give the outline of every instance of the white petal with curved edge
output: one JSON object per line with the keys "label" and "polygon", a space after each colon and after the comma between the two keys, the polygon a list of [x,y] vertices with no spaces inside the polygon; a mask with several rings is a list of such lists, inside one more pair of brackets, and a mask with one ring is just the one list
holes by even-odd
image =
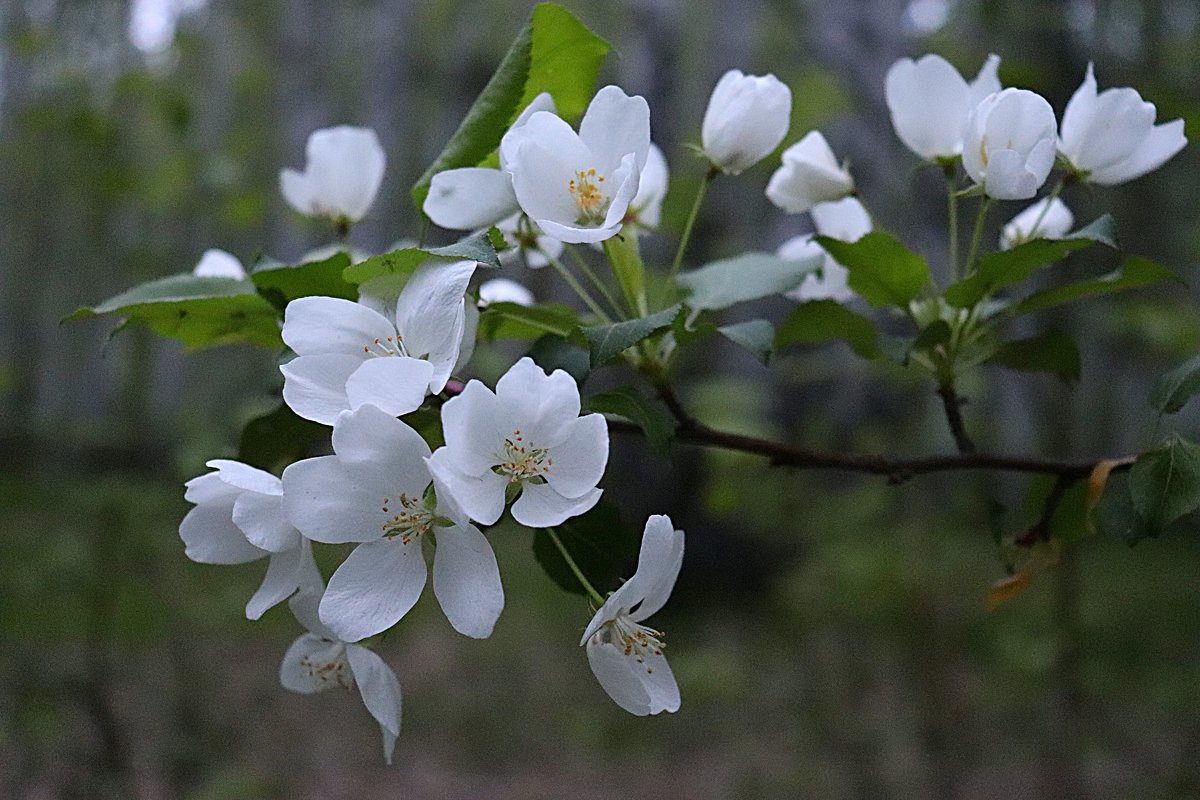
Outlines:
{"label": "white petal with curved edge", "polygon": [[606,422],[602,414],[590,414],[579,418],[570,426],[571,430],[569,437],[552,447],[549,455],[554,461],[549,465],[544,464],[543,476],[554,490],[565,497],[578,497],[595,488],[606,468],[609,448],[609,436]]}
{"label": "white petal with curved edge", "polygon": [[492,466],[499,464],[502,458],[504,441],[511,433],[506,409],[492,392],[481,381],[473,380],[468,382],[459,395],[448,400],[442,407],[442,420],[446,450],[440,458],[466,475],[480,475],[490,472]]}
{"label": "white petal with curved edge", "polygon": [[313,563],[303,565],[306,570],[311,565],[311,574],[301,575],[300,586],[297,592],[288,601],[289,608],[298,622],[317,637],[330,641],[337,641],[336,635],[319,620],[319,605],[324,592],[324,582]]}
{"label": "white petal with curved edge", "polygon": [[195,504],[203,504],[218,502],[232,504],[242,490],[222,480],[218,472],[212,472],[191,479],[185,482],[185,491],[184,498],[187,502]]}
{"label": "white petal with curved edge", "polygon": [[339,414],[349,408],[349,400],[346,393],[346,383],[364,361],[351,355],[321,354],[300,356],[279,367],[284,377],[283,398],[288,407],[300,417],[331,426]]}
{"label": "white petal with curved edge", "polygon": [[954,67],[938,55],[929,54],[915,62],[906,58],[894,63],[885,77],[885,97],[897,135],[912,152],[927,160],[943,157],[951,157],[963,151],[963,125],[971,109],[971,92],[966,82]]}
{"label": "white petal with curved edge", "polygon": [[333,217],[343,216],[354,222],[360,220],[370,208],[381,184],[386,165],[386,157],[375,132],[368,128],[345,126],[316,130],[309,137],[306,148],[308,160],[305,173],[311,190],[314,209],[319,213]]}
{"label": "white petal with curved edge", "polygon": [[311,633],[305,633],[292,642],[280,665],[280,680],[283,687],[291,691],[304,694],[315,693],[334,685],[318,680],[313,674],[311,669],[307,669],[300,663],[305,660],[322,664],[329,663],[342,656],[344,645],[339,642],[329,641]]}
{"label": "white petal with curved edge", "polygon": [[[523,127],[536,112],[544,111],[556,116],[556,105],[550,92],[540,92],[519,115],[509,130],[516,131]],[[510,172],[509,163],[517,145],[520,141],[520,135],[509,136],[507,131],[502,139],[498,151],[501,171]]]}
{"label": "white petal with curved edge", "polygon": [[668,164],[661,149],[652,143],[647,154],[646,162],[639,175],[638,191],[630,205],[639,224],[649,228],[657,228],[661,221],[661,209],[667,193],[669,182]]}
{"label": "white petal with curved edge", "polygon": [[438,226],[454,230],[475,230],[493,225],[519,209],[510,175],[498,169],[471,167],[441,171],[433,176],[423,208],[426,215]]}
{"label": "white petal with curved edge", "polygon": [[817,204],[810,211],[816,229],[819,234],[845,241],[854,242],[871,231],[873,227],[870,216],[861,202],[856,197],[849,197],[836,201]]}
{"label": "white petal with curved edge", "polygon": [[589,664],[600,685],[615,703],[623,709],[638,716],[645,716],[651,713],[651,697],[640,676],[637,663],[612,644],[589,641],[586,648]]}
{"label": "white petal with curved edge", "polygon": [[427,570],[418,536],[405,545],[398,537],[364,543],[354,550],[332,575],[320,604],[320,620],[342,640],[352,642],[380,633],[393,625],[409,611],[419,598],[427,577]]}
{"label": "white petal with curved edge", "polygon": [[373,406],[364,406],[352,412],[344,412],[335,423],[331,441],[338,458],[343,465],[381,475],[378,485],[419,497],[431,481],[424,459],[431,454],[428,444],[413,428],[382,410]]}
{"label": "white petal with curved edge", "polygon": [[180,523],[179,534],[185,545],[185,553],[188,558],[199,563],[214,564],[239,564],[256,560],[266,555],[266,551],[254,546],[234,523],[232,517],[232,504],[227,502],[217,502],[198,505],[190,510]]}
{"label": "white petal with curved edge", "polygon": [[433,573],[434,592],[451,625],[459,632],[467,636],[481,639],[489,637],[504,606],[504,596],[497,562],[491,545],[479,530],[470,525],[457,525],[452,527],[437,529],[437,547],[434,560]]}
{"label": "white petal with curved edge", "polygon": [[1052,239],[1060,238],[1070,231],[1074,223],[1074,215],[1060,198],[1054,198],[1047,209],[1048,198],[1044,198],[1023,210],[1004,226],[1000,240],[1001,249],[1007,250],[1018,244],[1037,238]]}
{"label": "white petal with curved edge", "polygon": [[281,334],[284,341],[298,356],[333,353],[357,356],[360,360],[367,357],[364,347],[373,348],[376,339],[385,344],[388,336],[395,337],[396,331],[391,321],[366,305],[339,298],[313,296],[299,298],[290,302],[285,309],[285,319]]}
{"label": "white petal with curved edge", "polygon": [[402,706],[401,689],[395,674],[378,655],[364,647],[356,645],[347,645],[347,655],[351,670],[366,707],[382,728],[386,763],[390,764],[395,741],[400,731]]}
{"label": "white petal with curved edge", "polygon": [[653,515],[648,518],[644,531],[636,575],[644,576],[643,601],[630,618],[638,622],[646,619],[661,609],[669,597],[681,567],[684,550],[684,532],[674,528],[670,518],[664,515]]}
{"label": "white petal with curved edge", "polygon": [[308,179],[303,173],[293,169],[281,169],[280,174],[280,190],[286,202],[295,210],[304,215],[312,215],[317,213]]}
{"label": "white petal with curved edge", "polygon": [[790,124],[791,94],[789,88],[772,75],[758,76],[745,75],[736,70],[729,70],[718,82],[710,98],[702,125],[702,142],[705,153],[714,164],[728,174],[738,174],[767,156],[782,142]]}
{"label": "white petal with curved edge", "polygon": [[1181,118],[1154,127],[1142,142],[1140,147],[1126,160],[1107,169],[1098,171],[1089,176],[1088,181],[1100,185],[1115,185],[1138,178],[1158,168],[1175,155],[1186,145],[1187,140],[1184,134],[1184,123]]}
{"label": "white petal with curved edge", "polygon": [[535,221],[547,235],[562,243],[569,244],[599,243],[611,238],[620,231],[621,225],[593,227],[586,227],[562,223],[548,218],[536,218]]}
{"label": "white petal with curved edge", "polygon": [[635,154],[631,153],[623,157],[617,169],[610,174],[610,181],[619,188],[612,194],[602,227],[607,228],[618,229],[623,222],[632,201],[638,192],[640,180],[640,173],[635,164]]}
{"label": "white petal with curved edge", "polygon": [[650,142],[650,117],[648,104],[642,96],[629,96],[617,86],[609,85],[600,89],[592,99],[580,124],[579,138],[590,151],[597,163],[589,165],[602,171],[613,169],[628,154],[635,154],[637,172],[645,165]]}
{"label": "white petal with curved edge", "polygon": [[300,586],[304,579],[315,567],[311,551],[311,546],[307,540],[300,539],[297,545],[290,550],[271,554],[263,582],[248,602],[245,611],[247,619],[257,620],[269,609],[291,596]]}
{"label": "white petal with curved edge", "polygon": [[1026,163],[1021,154],[1013,150],[998,150],[991,153],[986,176],[983,183],[986,194],[994,199],[1007,200],[1028,199],[1035,195],[1040,185],[1033,174],[1026,167]]}
{"label": "white petal with curved edge", "polygon": [[387,481],[388,475],[366,470],[352,471],[335,456],[323,456],[296,462],[284,470],[284,511],[291,522],[304,536],[315,541],[329,543],[364,542],[379,538],[383,533],[383,524],[388,516],[382,509],[382,500],[393,497],[394,487]]}
{"label": "white petal with curved edge", "polygon": [[[588,169],[589,155],[584,148],[581,158],[571,158],[569,154],[560,150],[552,150],[550,145],[542,140],[525,139],[516,147],[515,156],[511,165],[514,191],[522,210],[535,220],[549,219],[560,223],[574,223],[580,213],[570,189],[571,182],[577,179],[579,169]],[[549,235],[555,235],[543,225],[543,230]]]}
{"label": "white petal with curved edge", "polygon": [[586,512],[594,506],[602,494],[602,490],[595,489],[575,498],[564,497],[547,484],[535,484],[525,483],[520,496],[511,508],[513,518],[521,524],[533,528],[540,528],[556,526],[568,519]]}
{"label": "white petal with curved edge", "polygon": [[[570,375],[561,369],[556,369],[549,375],[529,357],[522,357],[496,383],[496,396],[503,407],[505,420],[520,421],[519,427],[531,440],[536,447],[550,447],[565,439],[571,432],[570,426],[579,415],[580,401],[578,385]],[[505,437],[513,432],[503,430]]]}
{"label": "white petal with curved edge", "polygon": [[263,494],[282,495],[282,488],[279,478],[269,472],[238,461],[225,459],[213,459],[206,462],[206,466],[217,471],[218,477],[227,484],[238,489]]}
{"label": "white petal with curved edge", "polygon": [[372,359],[362,363],[346,380],[345,389],[348,404],[351,410],[371,405],[394,417],[416,411],[423,403],[429,388],[429,381],[434,371],[433,365],[424,360],[404,357],[385,357]]}
{"label": "white petal with curved edge", "polygon": [[410,356],[427,359],[435,368],[429,383],[429,392],[436,393],[442,390],[458,357],[464,331],[464,298],[468,284],[476,268],[476,261],[464,260],[451,263],[430,262],[418,268],[412,275],[399,296],[396,309],[396,325]]}
{"label": "white petal with curved edge", "polygon": [[533,293],[523,285],[513,280],[505,278],[496,278],[483,282],[479,287],[479,300],[482,305],[499,302],[506,302],[528,307],[534,304],[535,300]]}
{"label": "white petal with curved edge", "polygon": [[214,248],[206,250],[193,270],[193,274],[199,277],[223,277],[241,280],[246,278],[246,272],[240,261],[236,257],[224,250]]}
{"label": "white petal with curved edge", "polygon": [[664,711],[673,713],[680,708],[680,696],[677,682],[664,655],[651,654],[645,657],[644,663],[634,662],[643,686],[649,696],[649,713],[653,715]]}
{"label": "white petal with curved edge", "polygon": [[446,496],[453,498],[453,502],[471,519],[484,525],[491,525],[498,520],[505,507],[505,490],[508,483],[507,477],[488,470],[479,475],[468,475],[456,468],[448,447],[443,447],[434,452],[426,462],[434,479],[437,494],[439,498]]}
{"label": "white petal with curved edge", "polygon": [[989,95],[1001,91],[1002,87],[998,74],[998,69],[1001,59],[996,54],[989,54],[976,76],[968,85],[969,93],[969,106],[973,107]]}
{"label": "white petal with curved edge", "polygon": [[464,301],[463,331],[458,356],[453,366],[450,374],[460,373],[470,361],[474,353],[478,331],[480,316],[479,308],[473,303]]}
{"label": "white petal with curved edge", "polygon": [[287,518],[283,511],[282,489],[279,494],[266,495],[248,491],[241,494],[234,503],[232,511],[232,520],[250,542],[261,549],[274,553],[282,552],[298,546],[301,536]]}

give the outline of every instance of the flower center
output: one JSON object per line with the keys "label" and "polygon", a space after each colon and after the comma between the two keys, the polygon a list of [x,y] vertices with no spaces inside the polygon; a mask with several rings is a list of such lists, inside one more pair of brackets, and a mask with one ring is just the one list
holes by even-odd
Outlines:
{"label": "flower center", "polygon": [[318,691],[336,686],[347,689],[352,688],[353,680],[350,674],[344,647],[335,644],[329,648],[301,658],[299,664],[305,675],[314,680],[318,685]]}
{"label": "flower center", "polygon": [[598,175],[594,167],[586,170],[577,170],[575,178],[569,181],[568,187],[577,207],[578,215],[576,219],[577,224],[596,225],[603,223],[610,202],[601,189],[601,185],[605,180],[605,175]]}
{"label": "flower center", "polygon": [[665,633],[642,625],[624,614],[620,614],[601,628],[597,635],[601,637],[601,641],[611,643],[621,649],[625,656],[634,658],[636,662],[643,665],[649,675],[653,672],[653,668],[645,664],[651,656],[663,656]]}
{"label": "flower center", "polygon": [[543,478],[550,471],[553,461],[549,454],[548,448],[536,448],[527,441],[521,430],[514,430],[513,435],[504,441],[504,452],[501,462],[494,468],[498,473],[509,476],[510,483],[515,483],[536,478]]}
{"label": "flower center", "polygon": [[389,336],[383,339],[377,338],[363,347],[364,354],[373,357],[408,356],[408,353],[403,343],[402,337],[398,334],[395,336]]}
{"label": "flower center", "polygon": [[408,545],[413,539],[429,532],[434,524],[434,513],[425,503],[422,498],[413,497],[401,492],[398,498],[383,498],[382,511],[390,515],[382,525],[384,538],[391,539],[399,538],[402,544]]}

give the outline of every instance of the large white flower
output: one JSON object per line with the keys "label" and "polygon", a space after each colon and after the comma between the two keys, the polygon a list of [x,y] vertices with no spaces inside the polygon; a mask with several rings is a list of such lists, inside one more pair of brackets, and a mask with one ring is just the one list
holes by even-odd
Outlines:
{"label": "large white flower", "polygon": [[284,168],[280,174],[280,187],[286,201],[302,214],[329,218],[340,224],[349,224],[361,220],[373,203],[382,181],[386,163],[384,151],[375,132],[368,128],[339,126],[315,131],[309,136],[306,149],[307,161],[304,172]]}
{"label": "large white flower", "polygon": [[[472,167],[445,170],[433,176],[423,207],[424,213],[436,224],[444,228],[459,230],[475,230],[495,225],[519,212],[520,208],[512,187],[512,179],[506,170],[513,139],[507,138],[509,145],[499,148],[500,168]],[[543,91],[524,109],[510,128],[514,130],[523,126],[533,114],[539,111],[556,112],[555,104],[551,95]]]}
{"label": "large white flower", "polygon": [[331,297],[305,297],[292,301],[286,308],[282,339],[298,356],[280,367],[285,379],[283,399],[300,417],[331,425],[341,412],[371,403],[397,417],[420,407],[427,393],[440,393],[458,360],[466,328],[464,294],[477,264],[469,260],[450,263],[431,262],[419,267],[407,281],[396,302],[394,322],[366,305]]}
{"label": "large white flower", "polygon": [[1074,222],[1073,214],[1060,198],[1045,198],[1023,210],[1004,226],[1000,239],[1001,248],[1006,250],[1033,239],[1055,239],[1060,238],[1069,232]]}
{"label": "large white flower", "polygon": [[854,182],[847,168],[839,163],[821,132],[811,131],[798,142],[790,146],[782,153],[782,165],[773,173],[766,190],[767,197],[778,207],[789,213],[804,213],[820,203],[831,202],[844,198],[854,191]]}
{"label": "large white flower", "polygon": [[702,147],[713,165],[725,173],[735,175],[756,164],[779,146],[787,132],[790,123],[791,105],[791,90],[773,75],[758,76],[746,75],[738,70],[729,70],[720,78],[711,95],[702,124]]}
{"label": "large white flower", "polygon": [[1046,180],[1054,162],[1057,123],[1052,109],[1045,99],[1032,91],[1009,88],[985,98],[970,114],[964,135],[963,158],[964,169],[989,197],[1004,200],[1032,198]]}
{"label": "large white flower", "polygon": [[602,414],[580,415],[580,398],[576,381],[560,369],[548,375],[528,357],[519,360],[497,383],[495,394],[478,381],[470,381],[459,396],[452,398],[443,406],[442,417],[446,445],[434,452],[429,462],[440,496],[447,492],[471,519],[486,525],[494,524],[503,512],[509,487],[521,489],[512,509],[513,518],[532,529],[554,526],[593,507],[602,493],[596,486],[605,469],[608,455],[608,431]]}
{"label": "large white flower", "polygon": [[649,108],[641,96],[629,97],[616,86],[605,86],[593,98],[576,133],[564,120],[547,111],[534,112],[522,127],[510,130],[501,145],[501,154],[512,177],[513,188],[521,208],[547,235],[567,243],[600,242],[616,234],[639,188],[639,175],[645,164],[650,143]]}
{"label": "large white flower", "polygon": [[[830,299],[844,303],[856,295],[848,286],[848,270],[833,259],[812,238],[812,234],[804,234],[783,243],[776,252],[780,258],[798,261],[814,256],[824,256],[820,274],[809,273],[799,287],[784,295],[800,301]],[[844,241],[855,242],[873,229],[870,216],[860,201],[855,198],[846,198],[837,202],[817,204],[811,211],[817,233]]]}
{"label": "large white flower", "polygon": [[479,639],[489,636],[503,606],[503,594],[496,559],[486,538],[470,524],[448,496],[430,494],[431,476],[425,461],[431,452],[422,437],[406,424],[369,404],[351,412],[344,412],[335,423],[332,438],[335,455],[302,460],[285,469],[283,481],[286,514],[305,537],[324,543],[361,542],[333,574],[320,606],[320,619],[344,641],[356,641],[390,628],[414,606],[426,583],[427,569],[422,550],[425,540],[436,539],[433,573],[435,595],[456,631]]}
{"label": "large white flower", "polygon": [[1064,112],[1058,146],[1059,152],[1086,181],[1101,185],[1114,185],[1134,179],[1156,169],[1181,150],[1186,143],[1183,120],[1179,119],[1155,126],[1156,110],[1154,104],[1144,101],[1136,90],[1129,88],[1110,88],[1098,94],[1093,65],[1089,62],[1084,80],[1072,97]]}
{"label": "large white flower", "polygon": [[380,725],[386,762],[390,765],[401,724],[401,689],[395,674],[379,656],[365,647],[341,640],[320,621],[318,614],[322,588],[319,583],[296,594],[289,603],[294,615],[309,632],[296,639],[288,649],[280,666],[280,682],[286,689],[303,694],[311,694],[332,688],[350,689],[356,685],[368,710]]}
{"label": "large white flower", "polygon": [[896,61],[888,71],[885,81],[886,100],[897,135],[908,148],[923,159],[933,160],[954,158],[963,152],[963,132],[968,117],[973,108],[987,96],[1002,89],[998,76],[999,57],[990,54],[973,81],[969,85],[953,66],[938,55],[928,54],[916,61],[906,58]]}
{"label": "large white flower", "polygon": [[198,277],[225,277],[240,280],[247,278],[246,272],[240,261],[234,256],[226,251],[214,248],[206,250],[193,270],[193,274]]}
{"label": "large white flower", "polygon": [[179,532],[189,558],[202,564],[241,564],[269,556],[268,570],[262,584],[247,604],[246,617],[256,620],[267,610],[293,594],[316,569],[309,544],[289,522],[282,509],[283,490],[280,478],[235,460],[210,460],[206,465],[216,471],[188,480],[184,498],[195,505],[181,521]]}
{"label": "large white flower", "polygon": [[662,608],[671,593],[682,563],[684,548],[684,532],[675,530],[668,516],[654,515],[646,521],[636,573],[608,598],[596,613],[584,633],[580,645],[586,644],[588,659],[593,672],[603,688],[618,705],[629,712],[640,716],[677,711],[680,706],[679,688],[663,652],[663,633],[640,624]]}

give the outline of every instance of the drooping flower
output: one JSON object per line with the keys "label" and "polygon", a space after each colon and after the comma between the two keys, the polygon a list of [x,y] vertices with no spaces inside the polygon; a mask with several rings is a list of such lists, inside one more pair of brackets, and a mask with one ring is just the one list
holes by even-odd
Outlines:
{"label": "drooping flower", "polygon": [[1000,247],[1005,250],[1034,239],[1055,239],[1060,238],[1069,232],[1074,222],[1074,215],[1060,198],[1045,198],[1023,210],[1004,226],[1000,239]]}
{"label": "drooping flower", "polygon": [[205,251],[193,270],[193,274],[198,277],[225,277],[241,280],[246,278],[246,272],[242,264],[236,257],[224,250],[213,248]]}
{"label": "drooping flower", "polygon": [[655,514],[646,521],[636,573],[609,597],[596,613],[584,633],[580,645],[585,645],[590,666],[601,686],[621,708],[640,716],[677,711],[680,706],[679,688],[664,654],[663,633],[640,624],[664,606],[672,590],[682,563],[684,548],[684,532],[674,528],[669,517]]}
{"label": "drooping flower", "polygon": [[476,639],[489,636],[504,604],[497,563],[491,547],[479,530],[469,524],[450,496],[430,493],[432,479],[426,463],[430,448],[412,428],[370,404],[351,412],[342,412],[334,425],[332,439],[335,455],[302,460],[289,466],[283,474],[284,508],[290,520],[306,538],[325,543],[361,542],[332,575],[320,606],[320,619],[343,641],[357,641],[390,628],[414,606],[426,583],[427,569],[423,553],[424,541],[436,539],[433,570],[434,592],[453,628]]}
{"label": "drooping flower", "polygon": [[420,407],[427,393],[441,392],[459,356],[465,329],[464,293],[476,266],[471,260],[448,263],[433,262],[420,266],[411,276],[396,300],[394,322],[363,304],[331,297],[305,297],[292,301],[286,308],[282,339],[298,356],[280,367],[285,379],[283,399],[300,417],[331,425],[341,412],[371,403],[397,417]]}
{"label": "drooping flower", "polygon": [[267,610],[292,595],[316,569],[309,544],[289,522],[282,509],[282,483],[276,476],[241,462],[217,459],[205,464],[214,471],[190,480],[186,484],[185,500],[196,505],[181,520],[179,532],[185,546],[185,554],[195,562],[210,564],[239,564],[269,557],[268,569],[262,584],[247,604],[246,617],[257,620]]}
{"label": "drooping flower", "polygon": [[479,287],[479,305],[484,306],[497,302],[504,302],[513,303],[524,306],[530,306],[534,304],[534,294],[527,288],[514,280],[503,278],[496,278],[482,283]]}
{"label": "drooping flower", "polygon": [[833,152],[820,131],[811,131],[798,142],[787,148],[782,155],[782,166],[775,171],[768,184],[766,195],[778,207],[789,213],[804,213],[820,203],[832,202],[850,195],[854,189],[853,179],[845,166],[839,165]]}
{"label": "drooping flower", "polygon": [[[511,175],[506,171],[510,147],[500,147],[500,168],[473,167],[444,170],[433,176],[423,208],[424,213],[438,226],[453,230],[476,230],[489,227],[518,214],[521,208],[513,191]],[[551,95],[543,91],[524,109],[510,128],[514,130],[523,126],[533,114],[539,111],[555,113],[555,104]]]}
{"label": "drooping flower", "polygon": [[295,617],[308,631],[291,644],[280,665],[280,681],[284,688],[303,694],[312,694],[332,688],[349,689],[356,686],[368,710],[380,725],[386,763],[391,764],[401,722],[401,689],[394,672],[377,654],[363,646],[342,641],[319,620],[318,611],[322,596],[322,587],[319,583],[296,594],[289,603]]}
{"label": "drooping flower", "polygon": [[[811,234],[804,234],[783,243],[776,252],[783,259],[799,261],[814,256],[824,256],[820,274],[810,272],[799,287],[784,295],[800,301],[830,299],[844,303],[856,295],[848,286],[849,271],[833,259],[812,238]],[[873,229],[870,216],[860,201],[855,198],[846,198],[835,202],[818,204],[811,211],[817,234],[853,243]]]}
{"label": "drooping flower", "polygon": [[501,144],[501,153],[520,207],[548,235],[566,243],[600,242],[616,234],[639,188],[639,175],[646,162],[650,141],[648,105],[641,96],[628,96],[616,86],[605,86],[594,96],[576,133],[564,120],[547,111],[536,112],[519,128],[509,130]]}
{"label": "drooping flower", "polygon": [[369,128],[339,126],[315,131],[309,136],[306,147],[307,161],[304,172],[284,168],[280,174],[280,187],[285,199],[295,209],[305,215],[328,218],[339,224],[348,224],[362,220],[372,204],[381,185],[386,163],[384,151],[375,132]]}
{"label": "drooping flower", "polygon": [[602,493],[596,486],[605,469],[608,455],[608,430],[602,414],[580,415],[580,399],[577,383],[561,369],[548,375],[528,357],[520,359],[497,383],[495,394],[478,381],[470,381],[461,394],[443,405],[442,416],[446,445],[434,452],[428,463],[440,497],[445,491],[470,518],[486,526],[495,523],[505,508],[507,490],[521,490],[511,512],[518,523],[534,528],[554,526],[593,507]]}
{"label": "drooping flower", "polygon": [[971,112],[985,97],[1002,89],[998,76],[999,56],[990,55],[973,81],[969,85],[953,66],[940,56],[929,54],[915,61],[906,57],[897,61],[889,69],[885,81],[885,95],[895,131],[906,147],[924,160],[942,160],[954,158],[963,152],[964,127]]}
{"label": "drooping flower", "polygon": [[1053,110],[1045,99],[1032,91],[1009,88],[985,98],[970,114],[964,135],[963,164],[965,171],[991,198],[1005,200],[1032,198],[1047,179],[1054,162],[1057,125]]}
{"label": "drooping flower", "polygon": [[720,78],[711,95],[702,124],[702,145],[705,153],[715,167],[728,174],[736,175],[757,163],[777,148],[786,134],[790,123],[791,90],[772,74],[761,76],[746,75],[738,70],[729,70]]}
{"label": "drooping flower", "polygon": [[638,192],[631,203],[626,214],[626,221],[644,228],[653,229],[657,228],[661,220],[661,209],[667,193],[669,180],[668,164],[662,151],[657,145],[651,143],[647,155],[646,163],[640,175]]}
{"label": "drooping flower", "polygon": [[1089,63],[1083,82],[1073,95],[1064,112],[1058,148],[1073,170],[1087,181],[1098,185],[1116,185],[1134,179],[1156,169],[1180,151],[1186,143],[1182,118],[1155,126],[1156,110],[1154,104],[1144,101],[1136,90],[1129,88],[1110,88],[1098,94],[1093,65]]}

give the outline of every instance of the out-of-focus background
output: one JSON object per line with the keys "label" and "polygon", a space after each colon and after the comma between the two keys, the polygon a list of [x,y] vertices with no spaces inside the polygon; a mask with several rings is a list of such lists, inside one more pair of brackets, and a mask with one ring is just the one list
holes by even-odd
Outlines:
{"label": "out-of-focus background", "polygon": [[[789,798],[1200,797],[1200,542],[1180,534],[1131,547],[1101,536],[1079,542],[1024,595],[989,614],[982,606],[989,585],[1004,574],[993,536],[1023,529],[1029,480],[963,473],[888,486],[879,478],[772,470],[760,459],[679,447],[668,464],[634,438],[616,438],[605,487],[637,526],[649,512],[668,512],[688,533],[688,555],[673,602],[654,620],[666,631],[684,702],[679,714],[638,720],[614,706],[596,684],[576,643],[589,612],[582,599],[560,592],[531,560],[529,532],[495,531],[508,605],[490,641],[457,636],[428,596],[378,647],[405,687],[404,725],[393,768],[382,765],[378,729],[354,694],[292,695],[278,687],[277,663],[299,628],[284,607],[251,624],[241,611],[264,566],[212,567],[189,563],[175,531],[185,509],[181,483],[236,449],[240,425],[274,406],[280,382],[272,354],[236,346],[187,354],[136,329],[107,340],[111,320],[58,324],[63,315],[150,278],[190,270],[207,247],[290,260],[328,240],[328,231],[289,212],[276,190],[279,167],[301,165],[308,132],[338,122],[375,127],[389,156],[383,191],[353,243],[374,252],[419,230],[406,190],[444,144],[528,14],[531,2],[128,0],[10,0],[0,5],[0,460],[0,796],[18,798]],[[919,166],[893,135],[883,101],[883,73],[897,57],[937,51],[972,76],[990,51],[1002,55],[1002,81],[1043,92],[1059,112],[1093,60],[1101,87],[1133,85],[1158,106],[1160,120],[1184,116],[1190,136],[1200,135],[1200,8],[1191,0],[807,0],[605,0],[565,3],[616,47],[604,77],[646,97],[673,173],[663,228],[649,253],[669,257],[703,167],[682,145],[696,139],[709,90],[726,68],[777,73],[794,91],[793,141],[816,126],[846,158],[877,219],[945,268],[940,175]],[[1082,343],[1084,379],[1073,388],[1040,376],[985,373],[966,381],[968,425],[987,450],[1095,457],[1133,452],[1152,443],[1156,424],[1144,400],[1150,379],[1200,346],[1200,315],[1184,287],[1165,287],[1030,318],[1027,333],[1058,325]],[[709,423],[852,452],[932,453],[953,447],[929,385],[912,373],[861,363],[839,345],[791,351],[766,370],[740,351],[720,349],[681,365],[680,394]],[[1192,146],[1156,173],[1116,190],[1072,188],[1065,196],[1081,222],[1111,209],[1125,249],[1163,262],[1194,284],[1200,243],[1200,159]],[[770,207],[762,194],[771,166],[715,182],[688,262],[776,245],[808,224]],[[1102,253],[1055,268],[1076,275],[1112,267]],[[513,274],[547,298],[561,291],[548,273]],[[988,237],[1021,205],[1003,203]],[[1196,433],[1196,413],[1166,423]],[[775,318],[789,307],[782,299],[757,310]],[[480,371],[504,365],[485,350]]]}

